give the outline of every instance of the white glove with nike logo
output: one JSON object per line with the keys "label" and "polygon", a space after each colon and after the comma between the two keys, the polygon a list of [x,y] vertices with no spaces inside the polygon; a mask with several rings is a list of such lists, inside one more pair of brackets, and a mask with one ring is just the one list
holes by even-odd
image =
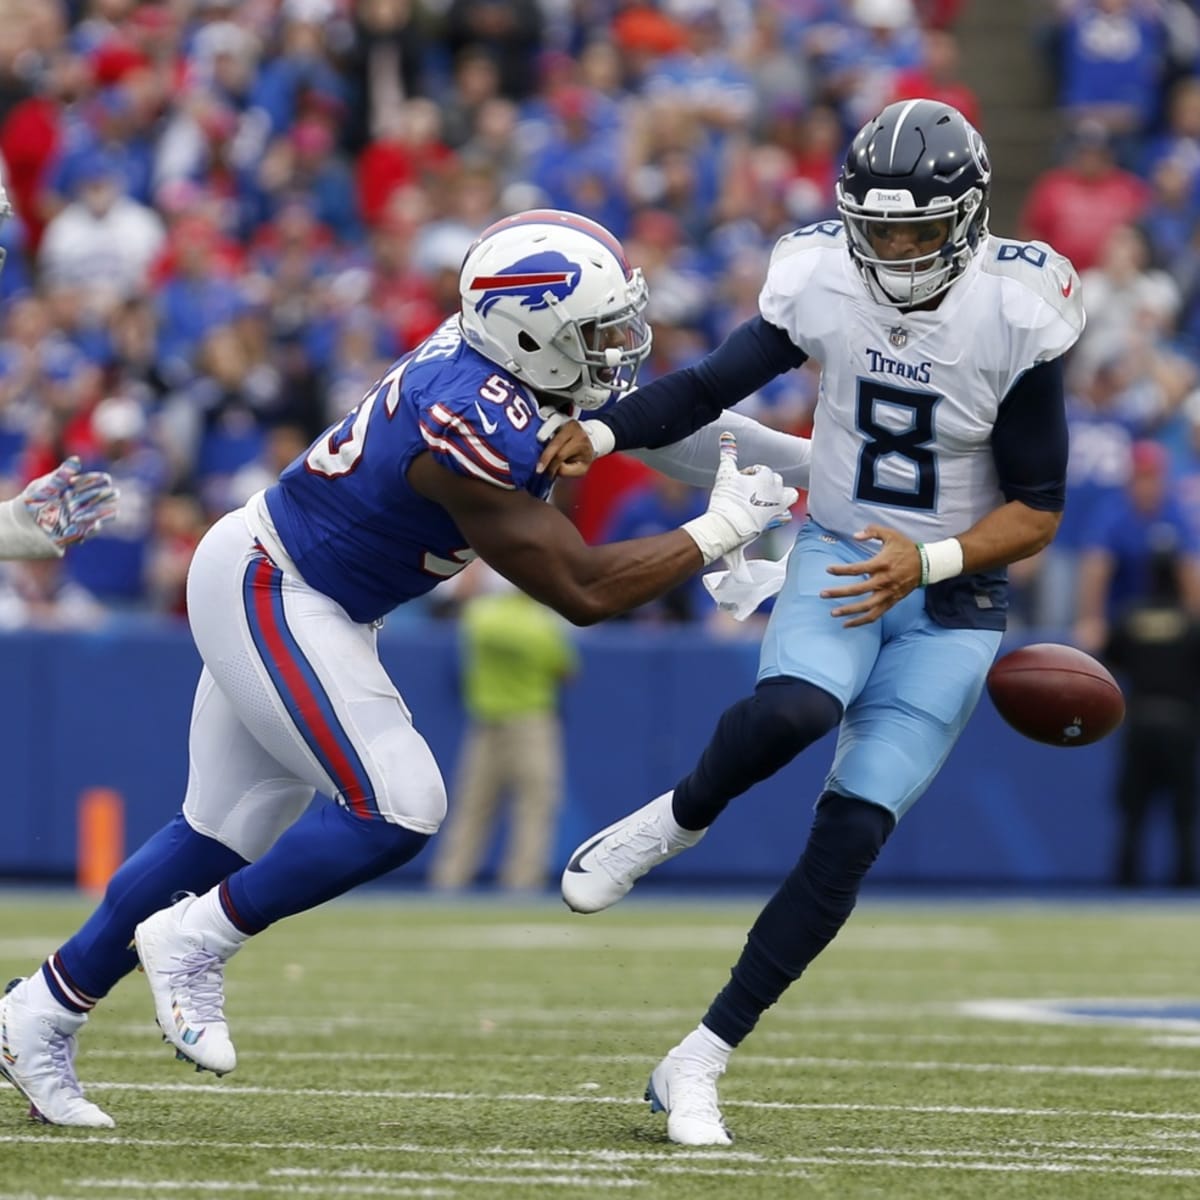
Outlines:
{"label": "white glove with nike logo", "polygon": [[738,471],[736,440],[732,433],[721,433],[720,459],[707,511],[681,527],[698,545],[706,566],[733,550],[752,541],[765,531],[783,524],[791,519],[790,509],[798,500],[798,490],[784,485],[780,475],[764,466],[758,465]]}

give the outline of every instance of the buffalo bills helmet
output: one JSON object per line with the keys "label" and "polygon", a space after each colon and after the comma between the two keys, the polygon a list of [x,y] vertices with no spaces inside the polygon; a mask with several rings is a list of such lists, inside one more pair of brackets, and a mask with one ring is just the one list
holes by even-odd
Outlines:
{"label": "buffalo bills helmet", "polygon": [[651,331],[643,316],[649,294],[641,271],[631,268],[620,242],[601,225],[572,213],[554,210],[531,210],[506,217],[486,229],[467,251],[460,273],[461,325],[468,344],[536,391],[567,400],[586,410],[600,408],[610,397],[629,391],[651,347]]}
{"label": "buffalo bills helmet", "polygon": [[[837,207],[845,225],[849,252],[873,296],[882,303],[901,308],[921,304],[943,293],[962,274],[987,237],[988,199],[991,172],[987,149],[979,133],[957,109],[931,99],[916,99],[894,102],[861,129],[850,146],[836,186]],[[949,232],[944,242],[931,252],[903,261],[881,259],[869,235],[895,224],[919,224],[933,221],[948,221]]]}

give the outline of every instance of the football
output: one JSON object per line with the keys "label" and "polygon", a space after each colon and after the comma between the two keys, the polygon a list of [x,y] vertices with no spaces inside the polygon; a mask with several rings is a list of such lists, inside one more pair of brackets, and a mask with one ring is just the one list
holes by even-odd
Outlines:
{"label": "football", "polygon": [[1010,726],[1033,741],[1063,747],[1090,745],[1105,737],[1119,725],[1125,714],[1124,696],[1110,672],[1097,660],[1078,649],[1063,644],[1043,643],[1024,646],[1000,658],[987,674],[987,691],[998,712]]}

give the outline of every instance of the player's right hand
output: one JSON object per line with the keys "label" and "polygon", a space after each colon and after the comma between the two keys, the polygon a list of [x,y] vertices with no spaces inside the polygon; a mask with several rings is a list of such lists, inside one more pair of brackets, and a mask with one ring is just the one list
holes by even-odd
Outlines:
{"label": "player's right hand", "polygon": [[732,433],[721,434],[720,458],[706,514],[682,526],[696,540],[707,563],[753,540],[765,531],[783,524],[791,519],[790,509],[799,499],[797,490],[784,484],[780,475],[766,466],[758,465],[738,470],[736,440]]}
{"label": "player's right hand", "polygon": [[584,475],[594,458],[593,447],[580,422],[573,419],[567,419],[553,427],[551,439],[542,451],[535,469],[537,473],[547,473],[550,478],[580,476]]}

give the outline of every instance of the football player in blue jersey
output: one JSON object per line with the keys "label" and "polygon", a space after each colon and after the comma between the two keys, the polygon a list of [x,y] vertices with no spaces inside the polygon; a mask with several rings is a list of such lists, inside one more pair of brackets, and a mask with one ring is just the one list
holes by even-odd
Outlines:
{"label": "football player in blue jersey", "polygon": [[826,732],[841,726],[834,757],[802,856],[755,922],[732,976],[700,1022],[653,1070],[646,1095],[654,1111],[666,1110],[668,1138],[687,1145],[730,1144],[716,1089],[732,1051],[837,933],[852,912],[861,882],[894,827],[936,775],[977,702],[1005,626],[1005,565],[1034,554],[1052,540],[1063,509],[1067,448],[1062,359],[1085,324],[1072,264],[1047,245],[992,238],[987,229],[990,168],[982,138],[956,109],[920,98],[891,105],[861,130],[849,149],[836,190],[841,221],[819,222],[779,240],[760,297],[760,312],[696,367],[662,377],[595,420],[565,425],[542,457],[546,471],[577,471],[594,453],[677,440],[776,375],[814,358],[822,371],[811,446],[810,519],[799,532],[763,642],[756,691],[726,710],[694,770],[667,792],[578,846],[561,878],[564,900],[576,912],[596,912],[616,902],[652,867],[696,843],[733,797],[773,774]]}
{"label": "football player in blue jersey", "polygon": [[[461,266],[461,312],[392,366],[359,405],[285,470],[277,483],[216,523],[196,550],[188,580],[188,619],[203,662],[189,735],[189,774],[183,810],[118,869],[94,915],[35,972],[0,999],[0,1071],[30,1100],[33,1115],[50,1123],[107,1128],[113,1120],[84,1096],[74,1069],[75,1038],[92,1008],[141,958],[163,1034],[181,1058],[223,1075],[237,1062],[223,1010],[225,963],[253,934],[410,861],[436,832],[446,811],[446,793],[438,766],[376,653],[376,626],[391,609],[429,591],[479,555],[519,587],[579,625],[592,623],[644,603],[784,519],[798,494],[765,466],[738,472],[735,453],[711,454],[715,481],[707,511],[670,533],[593,547],[547,499],[552,478],[538,471],[539,431],[548,418],[595,408],[631,388],[650,346],[645,283],[607,229],[570,213],[536,211],[509,217],[483,232]],[[318,792],[335,802],[309,807]]]}

